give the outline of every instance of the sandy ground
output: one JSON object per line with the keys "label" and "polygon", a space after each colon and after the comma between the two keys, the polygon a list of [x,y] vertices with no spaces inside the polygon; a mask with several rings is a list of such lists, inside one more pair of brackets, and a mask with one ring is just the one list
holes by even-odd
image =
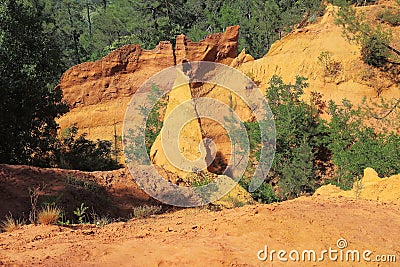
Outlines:
{"label": "sandy ground", "polygon": [[337,246],[338,239],[344,238],[349,246],[343,250],[373,251],[370,259],[375,259],[375,255],[395,255],[400,262],[400,205],[364,200],[354,200],[344,197],[306,197],[278,204],[246,206],[229,210],[215,211],[204,209],[188,209],[144,219],[134,219],[127,222],[110,224],[101,228],[89,226],[64,227],[54,226],[26,226],[22,229],[9,233],[0,233],[0,264],[11,265],[74,266],[293,266],[399,266],[395,263],[357,262],[330,261],[326,255],[324,262],[279,262],[275,255],[273,260],[260,261],[257,256],[258,251],[264,249],[267,244],[269,250],[286,250],[289,254],[290,250],[315,250],[319,257],[322,250],[332,248],[340,251]]}

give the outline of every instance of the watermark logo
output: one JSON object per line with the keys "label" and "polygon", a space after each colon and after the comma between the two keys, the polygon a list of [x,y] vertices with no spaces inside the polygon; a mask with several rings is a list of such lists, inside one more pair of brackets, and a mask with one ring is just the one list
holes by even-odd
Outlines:
{"label": "watermark logo", "polygon": [[272,262],[321,262],[325,261],[340,262],[396,262],[396,255],[392,254],[380,255],[374,255],[373,251],[367,250],[348,249],[349,244],[346,239],[340,238],[336,244],[336,248],[328,247],[330,248],[319,251],[313,249],[297,250],[294,249],[289,251],[283,249],[279,250],[270,249],[267,245],[261,250],[257,251],[257,259],[263,262],[269,261]]}
{"label": "watermark logo", "polygon": [[[274,159],[276,134],[274,119],[265,97],[254,82],[241,72],[225,65],[211,62],[190,62],[168,68],[158,73],[146,81],[133,96],[125,114],[123,133],[123,142],[125,161],[136,183],[150,196],[166,204],[183,207],[190,207],[201,206],[218,200],[235,187],[238,182],[242,177],[248,165],[250,149],[249,140],[245,126],[233,106],[224,101],[209,97],[193,97],[193,88],[201,88],[201,84],[206,84],[212,89],[214,85],[228,90],[230,94],[241,100],[251,112],[252,116],[259,126],[261,138],[261,152],[259,161],[249,186],[249,191],[253,192],[261,185],[268,173]],[[161,153],[175,173],[188,173],[206,169],[216,155],[216,143],[208,138],[202,138],[197,121],[207,119],[216,122],[223,127],[229,137],[231,145],[231,155],[223,176],[209,184],[195,188],[175,185],[161,176],[149,156],[146,146],[146,125],[153,109],[167,93],[170,97],[166,115],[159,139],[163,148],[155,153]],[[195,148],[199,151],[194,155],[189,155],[180,148],[181,135],[193,136],[192,141],[185,145],[191,149]],[[200,140],[197,144],[192,142],[199,139],[196,135],[200,135]],[[175,98],[171,99],[172,90],[178,90],[173,94]]]}
{"label": "watermark logo", "polygon": [[348,244],[346,239],[342,238],[338,239],[337,243],[337,247],[340,249],[344,249],[348,247]]}

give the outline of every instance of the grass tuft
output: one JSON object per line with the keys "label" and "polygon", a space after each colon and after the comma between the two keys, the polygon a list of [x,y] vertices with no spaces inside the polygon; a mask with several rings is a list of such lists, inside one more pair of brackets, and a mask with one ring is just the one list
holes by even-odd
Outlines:
{"label": "grass tuft", "polygon": [[47,225],[56,224],[61,214],[61,209],[54,205],[46,205],[46,206],[42,208],[38,215],[38,222],[41,224]]}
{"label": "grass tuft", "polygon": [[143,206],[135,207],[133,211],[133,214],[135,218],[146,218],[159,213],[162,209],[162,207],[161,206],[157,206],[152,205],[148,206]]}
{"label": "grass tuft", "polygon": [[11,232],[20,228],[25,224],[24,221],[18,220],[13,218],[11,214],[10,216],[6,216],[6,219],[2,221],[1,220],[0,226],[1,230],[5,232]]}

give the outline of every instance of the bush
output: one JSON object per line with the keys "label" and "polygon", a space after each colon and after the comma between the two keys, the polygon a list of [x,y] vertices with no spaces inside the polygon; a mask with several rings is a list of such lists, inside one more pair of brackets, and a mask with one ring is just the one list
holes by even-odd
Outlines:
{"label": "bush", "polygon": [[[147,115],[149,107],[145,105],[141,106],[139,109],[140,114],[147,118],[145,133],[145,141],[147,154],[150,155],[151,148],[162,129],[166,108],[168,103],[167,99],[168,95],[163,95],[164,92],[154,83],[151,86],[150,92],[146,100],[147,104],[152,102],[158,99],[148,115]],[[137,137],[137,133],[132,133],[133,138],[134,140],[136,135]]]}
{"label": "bush", "polygon": [[366,117],[361,112],[361,108],[355,109],[349,101],[343,99],[342,105],[338,105],[331,101],[329,105],[329,114],[333,117],[329,123],[330,137],[330,142],[328,146],[332,153],[332,161],[337,167],[335,174],[335,180],[330,181],[344,189],[348,189],[352,188],[354,181],[362,177],[364,169],[368,167],[374,168],[377,172],[384,176],[389,176],[400,172],[400,153],[398,148],[400,147],[400,136],[393,132],[387,133],[376,133],[372,128],[365,126],[363,121]]}
{"label": "bush", "polygon": [[[321,119],[320,115],[325,107],[325,104],[320,94],[312,93],[311,101],[311,105],[301,99],[305,89],[308,85],[305,78],[297,77],[294,84],[285,84],[279,76],[273,76],[270,81],[270,85],[266,92],[266,97],[275,119],[276,131],[276,146],[275,157],[269,174],[265,181],[258,190],[251,194],[255,199],[264,203],[267,203],[294,198],[304,193],[312,193],[320,180],[325,171],[321,166],[321,162],[326,162],[329,157],[329,153],[327,153],[327,138],[328,132],[326,128],[326,122]],[[259,125],[257,122],[246,122],[245,126],[248,134],[250,147],[250,161],[246,170],[244,178],[240,182],[243,187],[247,188],[259,159],[261,150],[261,141]],[[277,184],[279,188],[277,196],[270,184]]]}
{"label": "bush", "polygon": [[385,10],[381,12],[377,15],[377,19],[381,21],[389,24],[392,26],[400,26],[400,10],[392,11],[389,9],[385,9]]}
{"label": "bush", "polygon": [[299,197],[303,193],[310,193],[314,191],[316,186],[315,181],[316,175],[314,171],[313,161],[314,155],[310,146],[305,140],[299,147],[293,148],[293,155],[282,168],[282,176],[278,182],[279,192],[281,199],[289,199]]}
{"label": "bush", "polygon": [[72,127],[65,130],[62,135],[60,143],[59,155],[59,159],[58,161],[61,168],[72,169],[84,171],[100,171],[119,169],[121,166],[116,160],[112,158],[112,145],[110,141],[102,140],[93,141],[86,139],[86,134],[83,134],[77,137],[78,128],[74,124]]}
{"label": "bush", "polygon": [[[365,168],[371,167],[384,176],[389,176],[400,172],[400,135],[388,131],[395,128],[392,120],[398,118],[397,109],[400,102],[396,101],[376,103],[370,108],[364,100],[362,106],[354,107],[350,101],[344,99],[340,105],[330,101],[328,107],[328,114],[332,116],[329,123],[319,117],[326,107],[321,95],[317,93],[311,93],[310,105],[300,98],[307,84],[304,78],[298,77],[295,84],[284,84],[281,78],[274,76],[271,80],[266,96],[275,118],[276,130],[276,151],[274,161],[266,181],[253,195],[255,199],[267,203],[271,202],[277,199],[284,200],[294,198],[306,193],[311,193],[326,180],[326,174],[332,170],[331,163],[335,166],[334,175],[329,182],[337,185],[344,189],[351,189],[354,182],[361,178]],[[261,140],[257,122],[245,123],[250,141],[250,162],[244,178],[240,182],[243,187],[247,188],[251,173],[257,164]],[[380,129],[376,130],[366,125],[373,119],[379,121]],[[278,186],[276,196],[272,188],[274,185]],[[376,114],[377,107],[380,115]],[[384,131],[377,131],[381,129],[387,129]]]}
{"label": "bush", "polygon": [[392,54],[398,56],[400,52],[390,45],[392,40],[392,31],[383,29],[380,25],[374,26],[367,20],[364,13],[357,13],[354,7],[353,7],[346,1],[340,1],[340,6],[335,23],[339,25],[343,28],[343,32],[349,41],[353,41],[362,46],[361,52],[363,61],[370,65],[377,67],[381,67],[388,63],[389,58]]}
{"label": "bush", "polygon": [[62,211],[57,206],[48,204],[47,203],[38,214],[38,221],[40,224],[49,225],[57,223]]}
{"label": "bush", "polygon": [[276,130],[276,151],[274,161],[270,171],[271,175],[269,178],[278,181],[279,189],[279,195],[282,200],[293,198],[298,196],[303,193],[312,193],[317,183],[321,178],[321,169],[319,162],[326,161],[327,147],[327,132],[326,123],[320,118],[320,114],[324,105],[319,95],[313,94],[311,101],[311,105],[300,99],[308,85],[305,78],[297,77],[295,84],[284,84],[281,78],[274,76],[271,80],[266,95],[275,118]]}
{"label": "bush", "polygon": [[369,34],[371,35],[366,36],[361,39],[361,47],[362,45],[361,53],[363,61],[370,65],[377,67],[384,66],[388,61],[389,55],[390,57],[390,52],[385,44],[390,43],[391,37],[388,33],[382,31],[379,26],[376,31]]}
{"label": "bush", "polygon": [[279,201],[279,199],[276,195],[272,186],[269,184],[265,182],[261,184],[261,185],[255,192],[251,193],[252,197],[257,201],[261,203],[267,204],[277,202]]}

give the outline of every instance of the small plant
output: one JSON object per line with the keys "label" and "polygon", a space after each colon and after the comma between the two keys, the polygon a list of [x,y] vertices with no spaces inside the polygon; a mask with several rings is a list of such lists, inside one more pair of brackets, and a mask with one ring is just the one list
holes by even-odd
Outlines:
{"label": "small plant", "polygon": [[255,77],[255,76],[252,70],[248,72],[245,74],[248,78],[249,78],[254,81]]}
{"label": "small plant", "polygon": [[30,188],[29,189],[30,200],[31,206],[31,211],[29,215],[29,220],[32,224],[36,224],[37,220],[38,211],[37,208],[37,204],[39,196],[43,191],[46,187],[48,185],[44,185],[40,186],[41,185]]}
{"label": "small plant", "polygon": [[[258,80],[256,80],[256,77],[253,71],[252,70],[248,72],[245,74],[249,79],[250,79],[258,86],[262,83]],[[250,87],[249,89],[251,89]]]}
{"label": "small plant", "polygon": [[353,185],[354,195],[355,193],[355,198],[358,199],[360,198],[363,187],[362,180],[360,179],[356,181],[355,181]]}
{"label": "small plant", "polygon": [[57,224],[62,226],[69,225],[70,223],[70,221],[66,219],[66,216],[64,211],[63,210],[60,214],[59,218],[57,222]]}
{"label": "small plant", "polygon": [[112,220],[109,217],[105,216],[100,217],[102,218],[96,219],[95,218],[94,223],[96,227],[102,227],[111,223]]}
{"label": "small plant", "polygon": [[322,51],[318,58],[319,63],[324,67],[324,77],[337,77],[338,74],[343,71],[343,67],[341,63],[332,59],[332,53],[325,51],[323,53]]}
{"label": "small plant", "polygon": [[219,176],[215,174],[210,172],[201,170],[196,170],[198,169],[194,168],[191,173],[190,173],[185,177],[183,179],[187,186],[191,186],[195,188],[208,185],[209,184],[215,181],[218,177]]}
{"label": "small plant", "polygon": [[246,204],[239,199],[232,196],[229,196],[228,198],[229,202],[231,202],[235,208],[246,206],[244,205]]}
{"label": "small plant", "polygon": [[198,180],[194,181],[191,183],[192,187],[198,187],[205,186],[212,182],[209,178],[206,178],[202,180]]}
{"label": "small plant", "polygon": [[16,219],[14,219],[10,213],[10,216],[6,216],[6,219],[2,221],[1,220],[0,226],[1,230],[5,232],[10,232],[18,229],[22,227],[25,223],[26,222]]}
{"label": "small plant", "polygon": [[91,218],[93,219],[93,223],[95,226],[96,227],[102,227],[111,223],[112,221],[112,219],[110,217],[106,216],[101,216],[101,217],[95,213],[94,209],[92,207]]}
{"label": "small plant", "polygon": [[133,213],[134,217],[139,218],[146,218],[159,213],[162,209],[162,207],[161,206],[157,206],[151,205],[149,206],[142,206],[136,207],[133,209]]}
{"label": "small plant", "polygon": [[47,225],[56,224],[58,221],[62,211],[61,210],[60,208],[53,204],[46,204],[38,214],[38,222],[41,224]]}
{"label": "small plant", "polygon": [[85,223],[86,211],[89,208],[83,203],[82,202],[80,207],[79,207],[73,212],[78,218],[79,223],[81,224]]}

